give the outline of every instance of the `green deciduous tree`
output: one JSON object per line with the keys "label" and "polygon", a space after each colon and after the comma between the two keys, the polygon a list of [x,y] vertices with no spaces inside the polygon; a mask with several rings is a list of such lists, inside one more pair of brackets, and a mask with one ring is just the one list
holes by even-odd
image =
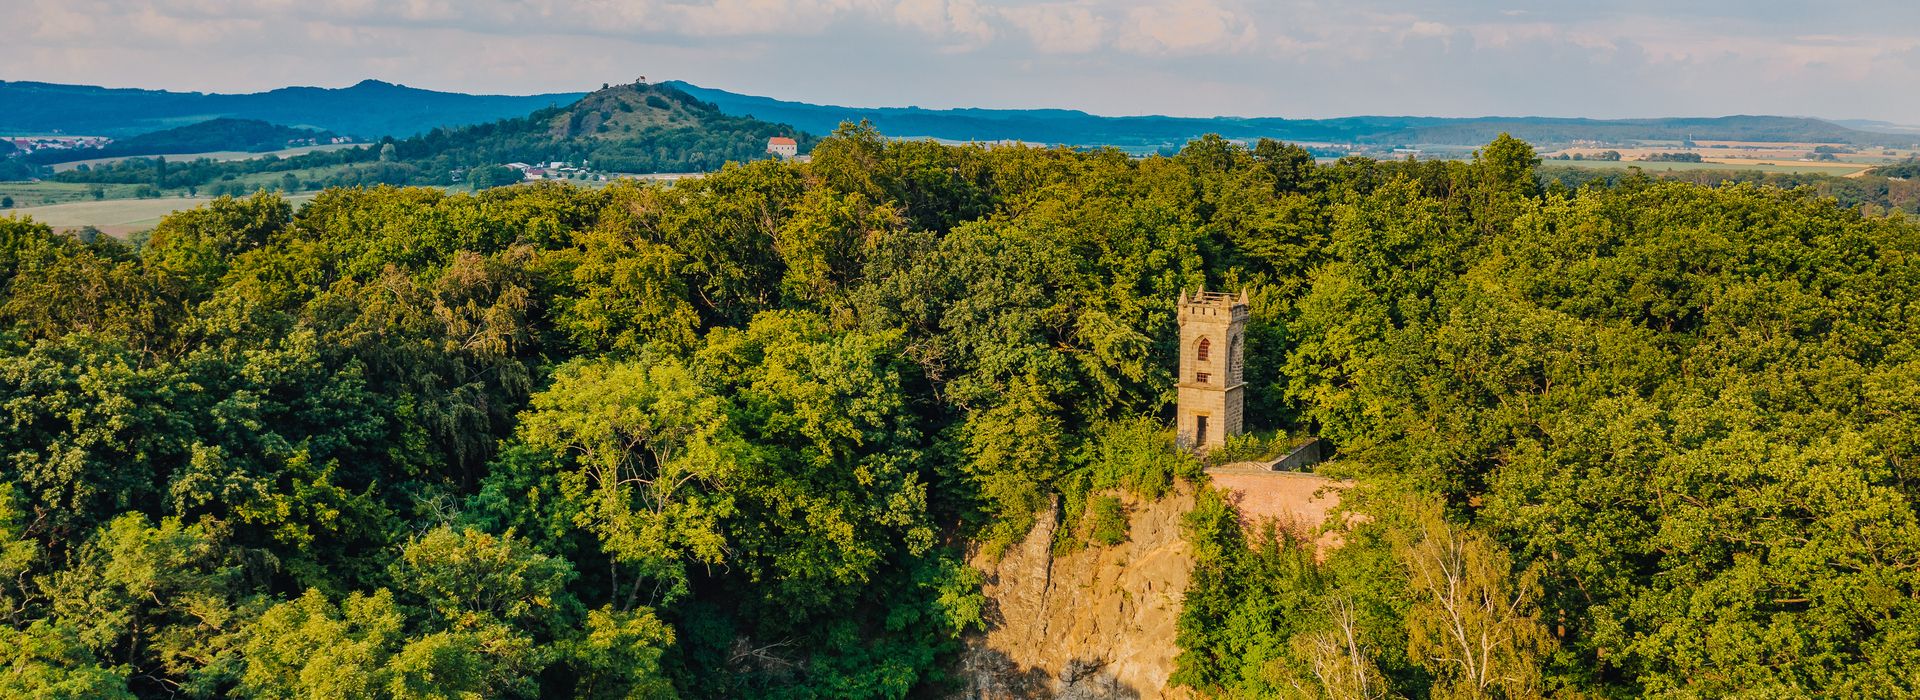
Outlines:
{"label": "green deciduous tree", "polygon": [[668,360],[619,363],[581,363],[559,369],[551,389],[534,397],[530,411],[522,418],[520,440],[552,455],[566,497],[580,504],[575,524],[595,532],[608,555],[634,573],[607,581],[623,610],[643,602],[665,602],[687,593],[687,565],[717,565],[727,560],[727,541],[721,524],[736,511],[735,498],[726,487],[739,479],[738,453],[745,448],[727,422],[719,400],[680,361]]}
{"label": "green deciduous tree", "polygon": [[173,518],[154,523],[138,513],[117,516],[74,554],[75,565],[50,577],[43,585],[54,619],[97,655],[134,671],[133,678],[143,689],[208,693],[221,686],[230,670],[230,649],[261,606],[246,584],[271,562],[248,561],[248,554],[226,543],[226,530],[217,520],[187,525]]}
{"label": "green deciduous tree", "polygon": [[36,621],[23,629],[0,628],[0,693],[10,697],[43,698],[50,700],[130,700],[137,697],[127,690],[126,668],[103,665],[72,629],[54,625],[44,621]]}

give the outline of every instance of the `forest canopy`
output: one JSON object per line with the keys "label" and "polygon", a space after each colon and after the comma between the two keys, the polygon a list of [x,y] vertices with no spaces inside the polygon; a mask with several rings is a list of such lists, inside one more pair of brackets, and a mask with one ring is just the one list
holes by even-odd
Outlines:
{"label": "forest canopy", "polygon": [[910,697],[952,691],[962,638],[992,621],[965,553],[1019,539],[1037,519],[1114,488],[1152,497],[1201,474],[1170,445],[1176,300],[1182,289],[1248,289],[1248,418],[1260,428],[1315,432],[1340,446],[1337,473],[1358,478],[1347,544],[1325,559],[1288,533],[1246,528],[1204,483],[1186,528],[1197,558],[1181,621],[1178,683],[1221,697],[1908,695],[1920,690],[1920,521],[1916,521],[1920,226],[1847,208],[1805,189],[1624,179],[1571,187],[1539,176],[1531,147],[1503,136],[1467,162],[1316,162],[1303,148],[1202,138],[1171,157],[897,141],[851,126],[814,147],[812,162],[738,164],[672,185],[522,185],[468,195],[400,187],[333,188],[297,210],[273,194],[224,199],[168,217],[143,241],[79,240],[25,219],[0,217],[0,696],[35,697]]}

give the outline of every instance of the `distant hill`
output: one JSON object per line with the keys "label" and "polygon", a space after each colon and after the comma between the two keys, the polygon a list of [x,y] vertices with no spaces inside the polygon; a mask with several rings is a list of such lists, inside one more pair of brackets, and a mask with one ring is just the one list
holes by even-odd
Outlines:
{"label": "distant hill", "polygon": [[571,104],[585,93],[561,93],[525,96],[475,95],[424,90],[369,79],[347,88],[288,87],[260,93],[228,94],[109,88],[32,82],[0,82],[0,134],[39,134],[55,132],[125,137],[224,118],[246,119],[334,132],[366,139],[409,136],[440,127],[469,125],[522,116],[541,108]]}
{"label": "distant hill", "polygon": [[616,85],[588,94],[570,106],[542,110],[523,118],[434,132],[395,144],[398,160],[444,169],[513,162],[561,161],[590,164],[595,170],[640,173],[663,172],[702,172],[717,169],[726,163],[763,159],[768,137],[787,136],[796,138],[805,152],[816,138],[786,125],[728,114],[674,87],[644,84]]}
{"label": "distant hill", "polygon": [[113,142],[101,148],[70,150],[44,150],[31,155],[28,160],[41,163],[51,163],[102,158],[168,154],[187,154],[226,151],[264,152],[287,148],[291,142],[307,141],[321,144],[335,136],[334,132],[282,126],[256,120],[220,118],[186,126],[143,134]]}
{"label": "distant hill", "polygon": [[871,120],[883,134],[961,140],[1014,140],[1075,145],[1110,145],[1134,149],[1176,146],[1208,132],[1234,139],[1270,138],[1308,142],[1420,146],[1435,145],[1478,146],[1505,132],[1543,146],[1585,139],[1610,141],[1704,139],[1783,142],[1796,141],[1840,142],[1867,145],[1906,145],[1920,139],[1912,134],[1870,132],[1812,118],[1757,116],[1612,120],[1532,117],[1451,118],[1372,116],[1319,119],[1216,117],[1104,117],[1073,110],[924,109],[915,107],[862,108],[792,102],[735,93],[675,81],[670,84],[733,115],[748,115],[789,124],[814,133],[828,133],[843,121]]}
{"label": "distant hill", "polygon": [[630,139],[637,133],[704,127],[708,122],[733,120],[714,106],[702,102],[675,88],[641,84],[616,86],[591,93],[547,118],[547,133],[555,139],[582,138],[600,141],[618,141]]}

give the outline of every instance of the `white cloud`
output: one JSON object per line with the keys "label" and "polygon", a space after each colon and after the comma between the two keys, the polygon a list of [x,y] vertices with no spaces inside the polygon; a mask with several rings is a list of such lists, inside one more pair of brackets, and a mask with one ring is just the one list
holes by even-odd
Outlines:
{"label": "white cloud", "polygon": [[919,31],[924,35],[946,43],[946,49],[979,47],[995,38],[996,32],[992,23],[993,15],[992,9],[983,7],[975,0],[902,0],[892,9],[891,18],[901,26]]}
{"label": "white cloud", "polygon": [[666,18],[665,22],[649,24],[647,29],[706,36],[774,35],[817,32],[849,13],[869,10],[870,6],[843,1],[829,0],[716,0],[708,3],[666,3],[658,6],[658,14]]}
{"label": "white cloud", "polygon": [[1012,7],[1001,10],[1001,15],[1025,33],[1039,51],[1046,53],[1088,53],[1100,48],[1107,35],[1109,22],[1084,4],[1045,3],[1026,7]]}
{"label": "white cloud", "polygon": [[25,15],[24,30],[25,38],[32,41],[43,42],[85,41],[96,35],[97,25],[91,14],[72,7],[64,3],[43,3],[36,7],[38,11]]}
{"label": "white cloud", "polygon": [[1133,8],[1127,14],[1126,27],[1117,45],[1123,49],[1146,53],[1231,53],[1247,47],[1256,38],[1257,32],[1246,15],[1228,10],[1211,0],[1170,0],[1162,4],[1151,4]]}

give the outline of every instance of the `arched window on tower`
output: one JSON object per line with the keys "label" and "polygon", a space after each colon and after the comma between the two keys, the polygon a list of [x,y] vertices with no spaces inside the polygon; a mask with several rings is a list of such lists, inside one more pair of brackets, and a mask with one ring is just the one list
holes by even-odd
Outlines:
{"label": "arched window on tower", "polygon": [[1210,373],[1205,363],[1209,362],[1210,350],[1210,339],[1202,337],[1197,344],[1195,355],[1196,372],[1195,381],[1201,384],[1210,383]]}

